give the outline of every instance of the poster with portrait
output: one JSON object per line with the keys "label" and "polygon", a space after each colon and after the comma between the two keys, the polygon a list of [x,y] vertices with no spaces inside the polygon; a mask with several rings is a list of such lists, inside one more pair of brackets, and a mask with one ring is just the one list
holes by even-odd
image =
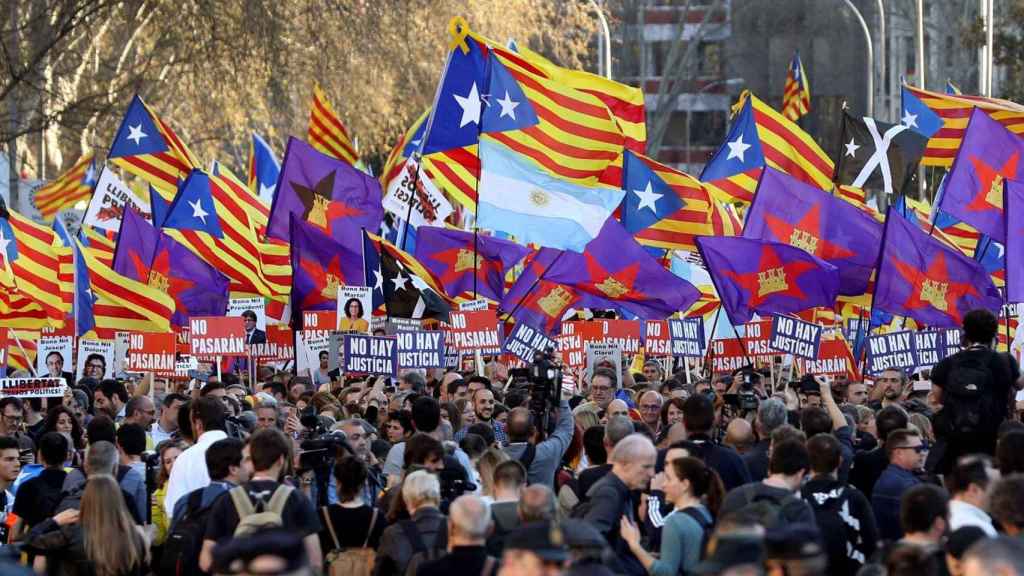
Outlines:
{"label": "poster with portrait", "polygon": [[73,337],[69,335],[43,336],[39,339],[37,349],[37,363],[36,372],[39,377],[63,377],[69,384],[74,380],[74,376],[70,369],[73,367]]}
{"label": "poster with portrait", "polygon": [[110,340],[98,340],[80,339],[78,343],[77,366],[76,373],[80,379],[87,377],[99,380],[113,377],[114,363],[114,342]]}
{"label": "poster with portrait", "polygon": [[370,333],[370,320],[372,308],[372,295],[371,288],[358,286],[339,286],[337,298],[337,330],[343,332]]}
{"label": "poster with portrait", "polygon": [[[255,329],[262,333],[264,337],[261,341],[265,342],[265,333],[267,322],[265,302],[262,297],[250,297],[246,298],[230,298],[226,316],[233,317],[239,317],[244,315],[248,312],[252,312],[255,316],[256,320]],[[246,331],[250,331],[250,326],[246,325]]]}

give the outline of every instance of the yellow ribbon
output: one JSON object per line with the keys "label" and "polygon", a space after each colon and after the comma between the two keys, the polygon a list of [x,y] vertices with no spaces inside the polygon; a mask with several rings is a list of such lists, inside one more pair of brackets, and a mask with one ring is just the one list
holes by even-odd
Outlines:
{"label": "yellow ribbon", "polygon": [[464,54],[468,54],[470,49],[465,39],[470,33],[470,29],[468,24],[464,18],[460,16],[455,16],[450,21],[448,27],[448,31],[451,37],[448,48],[453,51],[458,46]]}

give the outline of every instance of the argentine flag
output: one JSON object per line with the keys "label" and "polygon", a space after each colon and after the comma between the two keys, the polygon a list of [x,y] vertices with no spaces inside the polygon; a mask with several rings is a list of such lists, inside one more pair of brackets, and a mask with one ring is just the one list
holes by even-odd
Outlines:
{"label": "argentine flag", "polygon": [[479,156],[481,164],[477,218],[479,227],[504,232],[514,236],[522,243],[582,252],[586,244],[597,236],[605,222],[622,200],[625,194],[623,190],[596,188],[578,185],[545,173],[503,145],[482,136],[479,143]]}

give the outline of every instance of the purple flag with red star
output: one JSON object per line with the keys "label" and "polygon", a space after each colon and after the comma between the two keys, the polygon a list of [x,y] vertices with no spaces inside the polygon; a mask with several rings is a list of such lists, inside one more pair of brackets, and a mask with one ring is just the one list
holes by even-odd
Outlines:
{"label": "purple flag with red star", "polygon": [[226,313],[229,295],[229,278],[168,235],[161,232],[133,210],[126,210],[121,226],[112,268],[118,273],[161,290],[173,298],[175,303],[175,310],[170,320],[173,326],[187,326],[189,316],[220,316]]}
{"label": "purple flag with red star", "polygon": [[697,237],[697,246],[707,266],[723,306],[732,324],[737,325],[750,321],[754,314],[788,314],[815,307],[832,307],[838,294],[840,281],[837,267],[802,250],[787,244],[737,237],[705,237]]}
{"label": "purple flag with red star", "polygon": [[780,242],[802,249],[819,258],[834,265],[839,269],[840,281],[839,294],[856,296],[864,293],[868,288],[869,280],[877,260],[883,226],[868,214],[847,202],[775,169],[766,166],[763,172],[752,204],[747,216],[743,237]]}
{"label": "purple flag with red star", "polygon": [[568,251],[552,265],[545,275],[545,279],[574,288],[581,294],[608,302],[614,308],[644,319],[663,319],[679,311],[685,311],[700,298],[700,291],[689,282],[672,274],[631,237],[618,221],[609,218],[596,237],[587,244],[582,254]]}
{"label": "purple flag with red star", "polygon": [[582,295],[575,289],[546,279],[546,275],[551,266],[566,255],[566,251],[545,247],[534,252],[526,257],[523,271],[517,280],[505,295],[499,306],[500,310],[509,314],[519,322],[527,324],[551,336],[560,332],[562,317],[571,309],[585,306],[595,302],[584,303]]}
{"label": "purple flag with red star", "polygon": [[875,309],[911,318],[921,324],[933,327],[960,327],[963,316],[970,310],[980,308],[999,311],[1002,300],[987,271],[976,261],[945,245],[890,209],[887,217],[873,303]]}
{"label": "purple flag with red star", "polygon": [[358,250],[352,250],[327,236],[319,226],[303,221],[297,216],[291,216],[292,308],[293,316],[301,317],[300,312],[315,310],[335,310],[338,286],[365,286],[362,259],[361,244],[357,244]]}
{"label": "purple flag with red star", "polygon": [[[1021,216],[1024,212],[1024,182],[1008,180],[1005,183],[1006,200],[1005,198],[1007,221],[1006,225],[1007,233],[1006,251],[1007,291],[1008,301],[1017,303],[1024,302],[1024,220]],[[1011,213],[1017,216],[1010,219]]]}
{"label": "purple flag with red star", "polygon": [[381,187],[377,180],[347,163],[321,153],[304,141],[293,137],[289,139],[269,217],[266,236],[289,241],[289,217],[293,214],[302,221],[308,222],[339,243],[354,251],[360,251],[362,239],[361,228],[374,233],[378,230],[383,216]]}
{"label": "purple flag with red star", "polygon": [[[434,227],[421,226],[417,229],[416,258],[437,277],[449,295],[456,296],[468,292],[500,302],[503,293],[505,272],[521,260],[530,250],[511,241],[464,231]],[[474,283],[474,270],[476,279]]]}
{"label": "purple flag with red star", "polygon": [[967,223],[1001,243],[1005,243],[1006,233],[1003,216],[1003,180],[1024,177],[1021,156],[1024,151],[1024,140],[1011,132],[982,109],[973,108],[962,143],[947,178],[939,208]]}

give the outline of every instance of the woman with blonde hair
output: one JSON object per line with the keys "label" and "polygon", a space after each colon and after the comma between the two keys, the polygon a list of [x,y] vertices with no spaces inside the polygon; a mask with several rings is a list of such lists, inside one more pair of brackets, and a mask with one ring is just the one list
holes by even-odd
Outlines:
{"label": "woman with blonde hair", "polygon": [[493,502],[494,494],[494,472],[499,464],[510,459],[508,455],[503,451],[492,447],[482,454],[476,464],[480,482],[480,497],[489,502]]}
{"label": "woman with blonde hair", "polygon": [[102,474],[89,477],[82,497],[80,510],[67,509],[35,527],[29,534],[25,544],[29,549],[46,555],[50,574],[62,574],[72,576],[142,576],[148,572],[148,544],[142,529],[135,524],[129,512],[118,483],[112,476]]}

